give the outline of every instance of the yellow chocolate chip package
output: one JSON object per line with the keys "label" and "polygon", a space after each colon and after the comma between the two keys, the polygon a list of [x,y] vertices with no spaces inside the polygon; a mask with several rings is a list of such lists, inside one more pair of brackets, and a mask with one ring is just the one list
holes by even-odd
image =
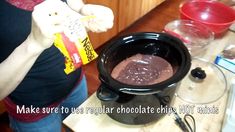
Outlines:
{"label": "yellow chocolate chip package", "polygon": [[94,50],[90,41],[88,35],[84,26],[81,21],[81,18],[79,17],[73,16],[69,16],[66,22],[65,23],[65,28],[63,33],[55,34],[56,38],[54,42],[54,44],[60,51],[64,56],[65,58],[65,68],[64,70],[66,74],[68,74],[74,71],[78,68],[90,62],[96,58],[97,58],[98,55],[97,54]]}

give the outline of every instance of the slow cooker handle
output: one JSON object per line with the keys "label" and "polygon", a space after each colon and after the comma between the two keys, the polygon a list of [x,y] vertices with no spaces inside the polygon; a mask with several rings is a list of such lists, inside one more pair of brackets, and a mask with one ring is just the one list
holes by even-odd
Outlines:
{"label": "slow cooker handle", "polygon": [[161,90],[155,91],[154,91],[150,89],[145,89],[141,88],[143,89],[138,89],[126,88],[123,88],[119,89],[120,91],[127,94],[140,95],[153,94],[163,92]]}
{"label": "slow cooker handle", "polygon": [[[120,88],[119,91],[127,94],[142,95],[152,94],[156,94],[162,92],[163,92],[163,89],[153,90],[148,88],[137,89],[129,88]],[[165,88],[164,89],[165,91],[165,89],[177,87],[177,83],[174,83],[170,85]]]}
{"label": "slow cooker handle", "polygon": [[116,101],[119,97],[119,95],[105,86],[104,84],[101,84],[98,89],[96,93],[97,97],[102,101]]}

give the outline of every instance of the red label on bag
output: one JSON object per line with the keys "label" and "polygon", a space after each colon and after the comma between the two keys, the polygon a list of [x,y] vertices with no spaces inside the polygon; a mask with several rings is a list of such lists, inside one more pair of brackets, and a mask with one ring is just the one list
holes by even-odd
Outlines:
{"label": "red label on bag", "polygon": [[63,33],[61,33],[62,39],[64,43],[65,47],[67,50],[71,59],[72,59],[72,61],[76,69],[80,67],[82,65],[82,61],[80,56],[79,51],[73,42],[70,41],[68,37],[65,37],[67,36]]}

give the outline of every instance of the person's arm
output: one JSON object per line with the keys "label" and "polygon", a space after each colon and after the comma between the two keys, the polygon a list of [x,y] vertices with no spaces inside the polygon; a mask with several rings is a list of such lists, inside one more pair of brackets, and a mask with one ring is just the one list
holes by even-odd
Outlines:
{"label": "person's arm", "polygon": [[0,100],[2,99],[12,92],[23,79],[38,57],[43,50],[44,49],[36,51],[35,47],[37,44],[32,39],[28,38],[19,46],[14,50],[8,58],[1,63],[0,64],[0,76],[1,74],[0,83]]}
{"label": "person's arm", "polygon": [[54,34],[62,31],[63,28],[61,23],[64,21],[64,10],[62,10],[64,3],[60,2],[52,1],[46,1],[36,6],[32,14],[32,29],[30,34],[25,41],[12,52],[4,61],[0,63],[0,100],[4,98],[8,95],[18,86],[32,66],[38,57],[44,50],[48,48],[53,44],[54,38]]}

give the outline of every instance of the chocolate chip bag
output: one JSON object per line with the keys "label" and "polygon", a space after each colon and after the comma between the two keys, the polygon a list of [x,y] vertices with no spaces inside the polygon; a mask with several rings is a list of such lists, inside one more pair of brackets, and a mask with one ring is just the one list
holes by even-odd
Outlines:
{"label": "chocolate chip bag", "polygon": [[65,27],[64,32],[62,33],[56,34],[56,38],[54,42],[54,44],[60,51],[64,56],[65,58],[65,68],[64,70],[66,74],[68,74],[74,71],[78,68],[90,62],[99,56],[97,54],[94,50],[90,41],[84,25],[83,25],[82,21],[89,18],[83,18],[72,15],[68,17],[68,18],[64,25]]}

